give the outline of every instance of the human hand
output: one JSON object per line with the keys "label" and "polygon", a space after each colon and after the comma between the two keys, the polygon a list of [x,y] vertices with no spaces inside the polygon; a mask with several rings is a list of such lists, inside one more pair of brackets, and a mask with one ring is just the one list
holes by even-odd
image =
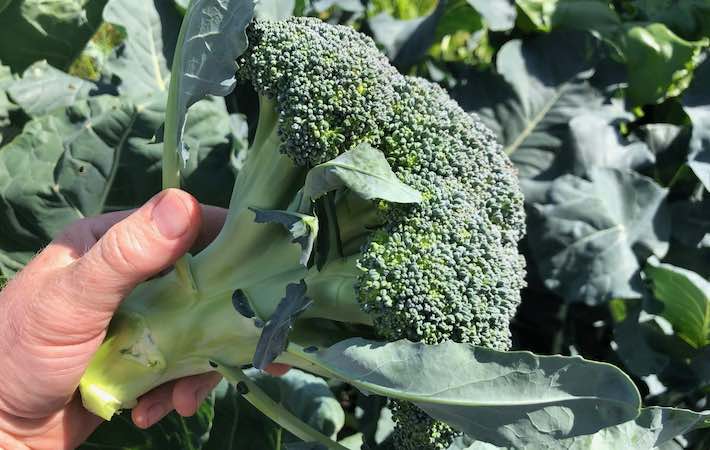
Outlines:
{"label": "human hand", "polygon": [[[102,420],[83,409],[77,389],[80,379],[92,356],[102,342],[111,318],[121,301],[136,285],[168,268],[189,249],[203,247],[215,237],[224,222],[226,211],[216,208],[200,206],[192,196],[179,190],[167,190],[157,195],[137,211],[117,212],[78,221],[37,255],[0,293],[0,441],[0,449],[53,449],[74,448],[86,439]],[[218,374],[211,373],[184,378],[161,386],[142,397],[132,412],[133,421],[140,427],[149,427],[175,408],[182,415],[191,416],[220,379]],[[278,375],[288,370],[282,366],[274,366],[270,372]]]}

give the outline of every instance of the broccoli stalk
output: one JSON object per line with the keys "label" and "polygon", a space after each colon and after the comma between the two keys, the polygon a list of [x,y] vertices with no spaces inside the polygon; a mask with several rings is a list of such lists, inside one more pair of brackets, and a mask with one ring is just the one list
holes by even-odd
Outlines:
{"label": "broccoli stalk", "polygon": [[[243,169],[237,176],[227,219],[223,228],[214,242],[188,262],[188,283],[182,282],[177,271],[143,283],[126,298],[111,324],[105,341],[88,368],[79,386],[86,408],[108,420],[117,410],[135,405],[137,397],[159,384],[177,378],[209,371],[211,359],[237,368],[251,363],[265,322],[274,313],[289,285],[304,280],[307,287],[306,296],[314,300],[313,305],[301,315],[302,319],[317,318],[350,323],[371,324],[371,318],[360,309],[353,287],[360,272],[356,265],[357,257],[331,259],[325,267],[307,269],[301,262],[301,247],[292,241],[292,237],[280,224],[256,223],[254,208],[269,210],[285,209],[299,197],[298,187],[304,183],[305,171],[279,152],[281,143],[277,131],[277,114],[271,101],[262,96],[258,128]],[[234,305],[239,295],[248,313],[238,314]],[[360,232],[351,220],[348,233]],[[292,356],[287,362],[298,365]]]}

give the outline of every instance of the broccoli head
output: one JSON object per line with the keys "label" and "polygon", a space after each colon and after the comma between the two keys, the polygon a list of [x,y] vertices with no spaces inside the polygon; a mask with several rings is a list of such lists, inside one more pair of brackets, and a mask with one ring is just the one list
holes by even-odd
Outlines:
{"label": "broccoli head", "polygon": [[[255,21],[248,30],[249,48],[238,60],[238,78],[251,84],[261,99],[256,133],[236,182],[225,227],[215,242],[190,260],[191,286],[180,286],[173,273],[143,284],[123,304],[105,344],[81,383],[86,405],[108,417],[118,408],[130,406],[137,396],[167,379],[209,370],[209,357],[241,365],[253,363],[260,367],[274,359],[299,366],[298,359],[258,343],[276,317],[288,317],[294,326],[290,338],[305,344],[339,336],[374,335],[389,341],[404,339],[432,344],[450,340],[504,350],[510,347],[509,323],[520,300],[519,292],[524,283],[524,262],[516,247],[524,232],[523,201],[513,167],[492,134],[475,116],[465,113],[438,85],[396,72],[371,39],[350,28],[330,25],[313,18],[292,18],[281,22]],[[394,404],[395,419],[399,422],[395,435],[400,449],[446,449],[455,432],[409,404]],[[170,327],[188,326],[190,316],[202,319],[191,326],[207,329],[196,343],[175,339]],[[122,366],[121,358],[141,362],[145,367],[142,374]],[[133,377],[129,383],[119,378],[127,371]],[[180,317],[177,323],[165,323],[165,317]],[[91,398],[102,399],[102,404],[92,404]]]}

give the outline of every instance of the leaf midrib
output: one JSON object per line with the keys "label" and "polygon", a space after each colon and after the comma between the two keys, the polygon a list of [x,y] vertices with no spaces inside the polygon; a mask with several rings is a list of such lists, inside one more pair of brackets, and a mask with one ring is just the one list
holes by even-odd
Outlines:
{"label": "leaf midrib", "polygon": [[575,76],[569,78],[560,85],[560,89],[554,92],[555,93],[531,119],[521,133],[514,139],[512,143],[504,148],[504,152],[509,156],[516,152],[523,143],[542,121],[559,100],[569,87],[571,81],[575,79]]}

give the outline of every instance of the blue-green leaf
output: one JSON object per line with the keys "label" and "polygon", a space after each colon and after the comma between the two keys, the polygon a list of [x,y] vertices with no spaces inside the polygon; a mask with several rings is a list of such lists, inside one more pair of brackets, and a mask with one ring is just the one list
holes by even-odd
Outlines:
{"label": "blue-green leaf", "polygon": [[683,98],[684,109],[692,121],[693,129],[690,143],[689,166],[704,185],[706,190],[710,191],[710,88],[707,81],[710,76],[710,57],[697,69],[694,81],[686,92]]}
{"label": "blue-green leaf", "polygon": [[319,230],[317,217],[288,211],[268,210],[264,210],[256,208],[250,208],[255,214],[255,222],[260,223],[271,223],[283,226],[292,238],[292,242],[300,244],[302,251],[300,263],[305,266],[310,260],[316,238]]}
{"label": "blue-green leaf", "polygon": [[563,175],[550,184],[542,201],[531,208],[528,224],[530,235],[536,238],[528,240],[540,274],[546,286],[560,295],[568,302],[583,302],[589,304],[599,304],[615,298],[638,298],[641,294],[639,258],[641,262],[651,255],[662,257],[667,253],[670,230],[670,219],[665,201],[667,191],[652,180],[629,170],[594,168],[587,173],[587,179],[570,175]]}
{"label": "blue-green leaf", "polygon": [[513,0],[466,0],[470,5],[483,16],[487,23],[489,28],[494,31],[506,31],[513,28],[517,14]]}
{"label": "blue-green leaf", "polygon": [[56,109],[69,106],[80,100],[88,98],[90,94],[99,89],[94,83],[69,75],[51,66],[45,61],[39,61],[26,69],[21,78],[11,83],[7,90],[12,100],[24,110],[29,116],[38,116],[47,114]]}
{"label": "blue-green leaf", "polygon": [[471,345],[448,342],[432,345],[402,341],[383,343],[353,338],[316,352],[307,352],[295,342],[289,345],[288,351],[366,393],[372,393],[412,402],[432,416],[475,438],[498,445],[510,445],[520,449],[527,442],[548,442],[592,433],[637,418],[640,406],[640,397],[633,382],[620,370],[612,365],[588,361],[578,357],[538,356],[528,352],[500,352]]}
{"label": "blue-green leaf", "polygon": [[33,63],[42,60],[47,60],[53,67],[67,69],[76,56],[84,47],[101,23],[101,12],[107,0],[56,0],[52,1],[42,0],[11,0],[4,5],[0,14],[0,60],[16,73],[20,73]]}
{"label": "blue-green leaf", "polygon": [[263,370],[279,356],[286,347],[289,333],[297,317],[303,313],[313,303],[312,299],[306,296],[307,287],[303,279],[299,284],[291,283],[287,285],[285,295],[267,322],[258,341],[253,360],[254,367]]}
{"label": "blue-green leaf", "polygon": [[188,149],[182,138],[185,118],[188,108],[193,104],[208,95],[225,96],[233,90],[236,83],[236,60],[247,48],[246,28],[254,15],[254,2],[246,0],[238,0],[226,2],[215,0],[192,0],[182,24],[176,58],[173,68],[173,81],[170,88],[174,101],[168,108],[175,108],[173,119],[166,121],[166,133],[176,134],[166,138],[166,142],[174,142],[184,161],[189,160]]}
{"label": "blue-green leaf", "polygon": [[380,199],[397,203],[419,203],[422,199],[420,193],[399,180],[392,170],[383,153],[370,145],[363,143],[331,160],[315,167],[308,172],[304,187],[304,195],[309,198],[316,199],[329,192],[345,187],[367,200],[374,199]]}
{"label": "blue-green leaf", "polygon": [[678,335],[695,348],[700,348],[710,344],[710,282],[694,272],[668,264],[660,263],[652,258],[644,270],[650,281],[655,298],[663,304],[663,309],[658,313],[669,321]]}
{"label": "blue-green leaf", "polygon": [[167,92],[170,75],[170,67],[174,54],[180,18],[174,7],[167,2],[144,0],[110,0],[104,9],[103,16],[105,21],[123,29],[126,36],[124,41],[107,60],[103,68],[104,73],[118,76],[121,80],[119,92],[139,101],[158,92]]}
{"label": "blue-green leaf", "polygon": [[[288,373],[277,378],[256,370],[247,370],[246,374],[274,400],[303,421],[327,436],[334,436],[343,428],[345,421],[345,413],[324,379],[292,368]],[[299,440],[283,430],[276,424],[264,416],[236,392],[234,386],[224,381],[216,388],[215,419],[209,441],[202,449],[207,450],[271,450],[276,448],[276,442],[279,438],[284,443],[295,443]]]}

